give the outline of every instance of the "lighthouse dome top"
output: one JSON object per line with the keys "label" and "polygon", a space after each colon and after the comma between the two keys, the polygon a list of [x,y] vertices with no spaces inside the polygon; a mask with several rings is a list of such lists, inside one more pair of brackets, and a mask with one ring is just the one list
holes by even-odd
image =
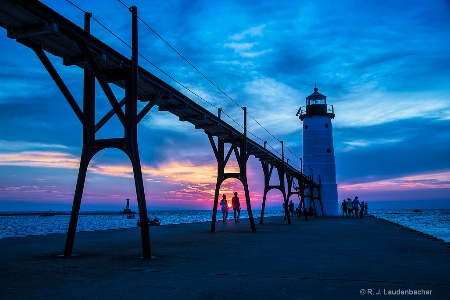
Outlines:
{"label": "lighthouse dome top", "polygon": [[306,105],[317,104],[326,104],[326,96],[318,92],[318,88],[316,86],[314,89],[314,93],[313,93],[307,97],[306,98]]}
{"label": "lighthouse dome top", "polygon": [[326,100],[326,96],[318,92],[318,88],[316,86],[313,93],[306,98],[306,106],[300,107],[297,112],[297,116],[303,121],[306,117],[321,116],[327,116],[331,118],[335,118],[334,109],[332,105],[327,105]]}

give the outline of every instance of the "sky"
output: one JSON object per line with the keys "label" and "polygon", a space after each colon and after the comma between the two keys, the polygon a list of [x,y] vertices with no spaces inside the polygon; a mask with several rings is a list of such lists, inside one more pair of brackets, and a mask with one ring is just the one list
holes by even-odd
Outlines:
{"label": "sky", "polygon": [[[286,157],[297,167],[302,156],[302,123],[295,114],[316,85],[334,108],[333,131],[339,199],[358,197],[372,208],[450,208],[450,1],[439,0],[421,1],[349,1],[241,1],[178,0],[156,1],[111,0],[99,1],[72,0],[76,7],[67,1],[41,1],[81,27],[83,23],[83,10],[90,12],[103,26],[92,20],[91,33],[127,57],[131,57],[131,51],[124,43],[131,44],[131,15],[125,6],[135,5],[143,22],[139,22],[139,41],[140,65],[213,113],[220,107],[226,114],[223,119],[237,128],[243,124],[242,109],[234,103],[247,107],[249,137],[261,144],[266,140],[275,153],[281,153],[280,141],[284,141]],[[33,51],[8,38],[6,30],[0,27],[0,211],[71,210],[82,144],[82,126]],[[167,112],[160,112],[154,107],[138,126],[139,146],[148,209],[212,209],[217,173],[217,163],[206,134]],[[138,210],[130,162],[123,152],[108,148],[97,154],[90,163],[82,202],[81,210],[121,210],[129,197],[132,209]],[[263,195],[263,174],[259,160],[251,156],[247,164],[252,209],[260,209]],[[82,71],[76,66],[64,67],[61,59],[47,54],[78,102],[82,101]],[[122,132],[116,117],[96,137],[120,137]],[[111,107],[101,90],[97,87],[97,122]],[[234,190],[243,195],[242,183],[228,179],[219,190],[231,197]],[[268,195],[268,208],[281,208],[282,194],[273,189]],[[154,33],[149,26],[227,95],[219,91]],[[123,90],[113,87],[118,99],[123,98]],[[198,98],[176,82],[181,83],[203,98]]]}

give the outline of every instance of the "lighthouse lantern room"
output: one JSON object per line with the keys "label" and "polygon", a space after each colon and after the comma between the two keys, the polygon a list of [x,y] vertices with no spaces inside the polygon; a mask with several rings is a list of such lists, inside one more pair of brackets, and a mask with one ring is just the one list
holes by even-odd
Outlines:
{"label": "lighthouse lantern room", "polygon": [[306,98],[306,106],[300,107],[297,114],[303,123],[303,162],[305,174],[310,168],[314,172],[314,176],[320,175],[321,185],[320,192],[324,213],[325,215],[330,216],[338,215],[338,199],[336,177],[336,171],[331,119],[335,117],[333,106],[326,103],[326,96],[319,93],[315,86],[314,92]]}

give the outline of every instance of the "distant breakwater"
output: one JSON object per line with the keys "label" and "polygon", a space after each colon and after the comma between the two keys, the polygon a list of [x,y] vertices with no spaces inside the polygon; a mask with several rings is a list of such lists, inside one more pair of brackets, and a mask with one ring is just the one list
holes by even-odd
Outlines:
{"label": "distant breakwater", "polygon": [[[71,215],[71,212],[51,211],[43,211],[39,212],[0,212],[0,216],[30,216],[41,215],[50,213],[53,215]],[[84,211],[86,212],[81,212],[78,214],[83,215],[119,215],[126,214],[121,211]],[[137,214],[136,212],[132,212],[129,214]]]}

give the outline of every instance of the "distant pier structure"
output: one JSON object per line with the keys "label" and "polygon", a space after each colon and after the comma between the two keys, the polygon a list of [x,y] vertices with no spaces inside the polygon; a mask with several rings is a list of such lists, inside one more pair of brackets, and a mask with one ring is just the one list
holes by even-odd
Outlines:
{"label": "distant pier structure", "polygon": [[328,216],[338,215],[338,198],[336,178],[336,171],[331,119],[335,117],[333,106],[326,103],[326,96],[318,92],[318,88],[314,87],[314,92],[306,98],[306,106],[301,106],[297,113],[303,124],[303,157],[304,173],[308,173],[308,169],[312,169],[320,178],[321,187],[319,191],[313,191],[321,194],[308,197],[310,201],[315,201],[312,199],[322,198],[323,213]]}
{"label": "distant pier structure", "polygon": [[130,208],[129,199],[126,199],[126,207],[121,213],[125,214],[129,214],[133,213]]}

